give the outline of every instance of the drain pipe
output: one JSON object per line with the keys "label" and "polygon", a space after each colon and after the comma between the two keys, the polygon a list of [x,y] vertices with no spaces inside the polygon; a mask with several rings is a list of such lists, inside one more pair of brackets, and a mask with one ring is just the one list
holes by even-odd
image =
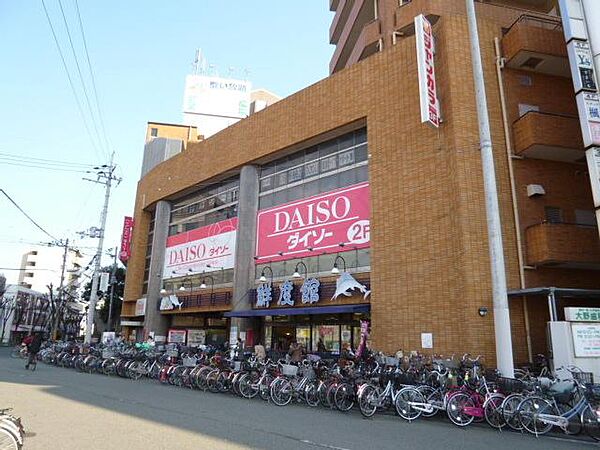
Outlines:
{"label": "drain pipe", "polygon": [[[499,37],[494,38],[496,62],[496,69],[498,81],[502,116],[506,147],[506,152],[510,183],[513,214],[515,225],[515,233],[517,250],[520,285],[520,289],[525,289],[526,285],[524,269],[524,259],[522,247],[522,239],[516,191],[513,162],[514,157],[506,104],[506,101],[502,71],[503,65],[503,60],[501,52]],[[527,297],[523,296],[523,309],[525,325],[528,356],[529,363],[533,362],[532,348],[530,330],[530,326],[527,301]]]}

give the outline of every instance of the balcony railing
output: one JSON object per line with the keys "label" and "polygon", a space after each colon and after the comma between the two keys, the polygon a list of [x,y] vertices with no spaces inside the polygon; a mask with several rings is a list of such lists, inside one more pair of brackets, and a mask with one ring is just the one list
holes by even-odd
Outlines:
{"label": "balcony railing", "polygon": [[502,40],[503,51],[507,66],[515,69],[532,71],[554,75],[569,77],[570,72],[566,47],[560,18],[523,15],[508,28]]}
{"label": "balcony railing", "polygon": [[543,266],[557,266],[591,268],[600,268],[600,241],[597,227],[593,226],[565,223],[542,223],[526,228],[527,260],[528,265]]}
{"label": "balcony railing", "polygon": [[164,310],[160,313],[169,314],[183,312],[199,312],[222,311],[227,311],[231,309],[231,302],[232,294],[230,290],[225,292],[189,293],[176,294],[180,302],[182,303],[181,308],[177,307],[171,310]]}
{"label": "balcony railing", "polygon": [[579,121],[577,117],[536,111],[529,111],[513,123],[514,147],[515,154],[530,158],[572,162],[577,161],[585,156]]}

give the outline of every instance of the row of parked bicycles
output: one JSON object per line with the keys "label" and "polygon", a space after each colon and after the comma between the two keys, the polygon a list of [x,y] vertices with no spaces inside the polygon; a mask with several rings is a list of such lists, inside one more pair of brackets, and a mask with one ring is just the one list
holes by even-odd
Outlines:
{"label": "row of parked bicycles", "polygon": [[23,445],[25,431],[20,418],[12,414],[10,408],[0,409],[0,449],[5,450],[20,450]]}
{"label": "row of parked bicycles", "polygon": [[465,427],[473,423],[485,422],[495,429],[508,429],[542,435],[556,429],[570,435],[584,433],[600,442],[600,386],[593,384],[592,374],[570,366],[557,369],[564,379],[554,376],[545,368],[540,371],[518,370],[514,378],[500,377],[495,371],[485,370],[480,357],[472,358],[467,354],[460,358],[425,357],[420,355],[398,358],[375,353],[358,361],[346,360],[326,360],[313,355],[294,365],[282,359],[261,361],[252,355],[242,358],[230,358],[210,348],[196,349],[168,346],[165,351],[139,349],[131,346],[93,347],[84,355],[67,344],[54,344],[40,351],[40,358],[47,363],[91,373],[100,373],[134,379],[151,378],[167,384],[216,393],[230,393],[247,399],[260,398],[279,406],[302,402],[311,407],[323,407],[346,412],[358,409],[363,416],[372,418],[377,412],[392,411],[405,420],[410,421],[444,415],[455,425]]}

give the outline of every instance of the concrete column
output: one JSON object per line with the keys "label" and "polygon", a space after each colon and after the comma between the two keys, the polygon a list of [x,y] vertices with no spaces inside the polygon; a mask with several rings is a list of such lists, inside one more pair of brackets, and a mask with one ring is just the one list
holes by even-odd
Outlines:
{"label": "concrete column", "polygon": [[[238,226],[236,243],[235,266],[233,281],[233,290],[232,311],[239,311],[248,310],[252,307],[248,293],[250,289],[254,289],[255,271],[254,259],[256,242],[256,221],[258,209],[259,183],[259,167],[251,165],[242,166],[240,177],[240,183],[238,209]],[[236,330],[238,334],[241,331],[253,330],[255,341],[259,331],[257,320],[238,318],[231,318],[232,335]]]}
{"label": "concrete column", "polygon": [[144,333],[146,337],[150,331],[159,336],[166,336],[169,324],[168,317],[161,315],[159,310],[160,296],[160,292],[162,285],[163,266],[164,262],[170,217],[171,207],[169,203],[165,201],[159,201],[156,206],[154,221],[154,230],[152,242],[152,250],[148,282],[148,290],[146,296],[147,299],[144,326]]}

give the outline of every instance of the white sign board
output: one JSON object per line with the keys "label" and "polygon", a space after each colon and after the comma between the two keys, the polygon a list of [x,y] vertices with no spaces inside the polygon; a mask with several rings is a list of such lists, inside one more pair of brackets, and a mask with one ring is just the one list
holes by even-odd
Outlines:
{"label": "white sign board", "polygon": [[102,334],[101,341],[103,344],[107,344],[112,343],[115,339],[115,332],[103,332]]}
{"label": "white sign board", "polygon": [[187,345],[192,347],[196,347],[200,345],[204,345],[206,340],[206,331],[197,329],[187,329]]}
{"label": "white sign board", "polygon": [[107,272],[102,272],[100,275],[100,283],[99,290],[103,292],[107,292],[109,283],[110,274]]}
{"label": "white sign board", "polygon": [[146,303],[147,299],[145,298],[141,298],[137,300],[136,299],[135,314],[136,316],[140,316],[145,315]]}
{"label": "white sign board", "polygon": [[596,91],[597,87],[594,72],[593,58],[589,43],[585,41],[572,40],[567,46],[567,47],[575,91],[576,93],[582,90]]}
{"label": "white sign board", "polygon": [[170,343],[174,343],[185,344],[186,338],[186,330],[179,330],[171,329],[168,331],[168,335],[167,342]]}
{"label": "white sign board", "polygon": [[183,113],[206,114],[234,118],[243,118],[249,115],[251,83],[248,81],[202,75],[188,75],[186,78],[183,109]]}
{"label": "white sign board", "polygon": [[565,38],[567,42],[573,39],[587,40],[586,29],[584,18],[582,5],[580,0],[559,0],[561,14]]}
{"label": "white sign board", "polygon": [[596,93],[581,91],[576,97],[582,132],[583,139],[585,148],[592,146],[600,146],[600,96]]}
{"label": "white sign board", "polygon": [[418,75],[420,100],[421,118],[421,122],[426,123],[435,128],[439,127],[440,121],[440,108],[437,96],[437,87],[435,75],[434,50],[434,40],[431,23],[422,14],[414,18],[415,25]]}
{"label": "white sign board", "polygon": [[565,321],[590,322],[600,322],[600,308],[571,307],[564,308],[565,316]]}
{"label": "white sign board", "polygon": [[431,333],[421,333],[421,347],[424,349],[432,349],[433,347],[433,334]]}
{"label": "white sign board", "polygon": [[600,147],[592,147],[586,151],[586,155],[588,170],[590,178],[592,193],[594,204],[596,208],[600,208]]}
{"label": "white sign board", "polygon": [[578,357],[600,357],[600,324],[571,324],[575,356]]}

